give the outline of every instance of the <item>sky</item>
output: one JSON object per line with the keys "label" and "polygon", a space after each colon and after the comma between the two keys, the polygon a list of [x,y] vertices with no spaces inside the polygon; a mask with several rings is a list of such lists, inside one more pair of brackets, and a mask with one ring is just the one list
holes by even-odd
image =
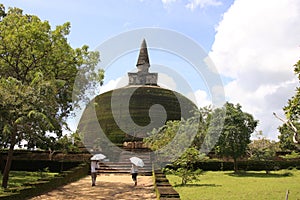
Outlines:
{"label": "sky", "polygon": [[[300,52],[300,0],[294,0],[113,0],[109,1],[89,0],[53,0],[49,1],[35,0],[1,0],[6,7],[17,7],[23,9],[25,13],[39,16],[43,20],[48,20],[53,28],[66,22],[71,22],[71,32],[67,39],[73,48],[80,47],[85,44],[89,46],[91,50],[98,50],[102,44],[128,32],[140,29],[155,28],[173,31],[184,36],[199,45],[207,55],[210,61],[221,78],[225,97],[227,101],[241,104],[243,110],[253,115],[255,119],[259,120],[259,124],[256,130],[261,131],[268,138],[276,140],[279,133],[277,129],[281,122],[272,115],[273,111],[284,118],[282,108],[287,104],[287,100],[295,94],[295,88],[300,85],[293,72],[293,65],[299,60]],[[199,106],[209,105],[212,100],[211,94],[205,86],[205,77],[199,81],[192,70],[189,70],[191,63],[186,62],[182,56],[159,50],[159,48],[151,48],[149,52],[152,72],[168,65],[187,82]],[[104,81],[105,85],[100,89],[100,93],[114,88],[128,71],[134,71],[139,45],[143,38],[137,38],[133,45],[137,48],[122,54],[112,62],[107,70]],[[161,85],[171,88],[177,88],[181,93],[177,80],[173,77],[162,73]],[[162,38],[147,38],[147,44],[151,47]],[[100,60],[105,61],[105,52],[100,51]],[[119,43],[113,48],[120,48],[125,44]],[[70,126],[76,126],[76,122],[71,120]]]}

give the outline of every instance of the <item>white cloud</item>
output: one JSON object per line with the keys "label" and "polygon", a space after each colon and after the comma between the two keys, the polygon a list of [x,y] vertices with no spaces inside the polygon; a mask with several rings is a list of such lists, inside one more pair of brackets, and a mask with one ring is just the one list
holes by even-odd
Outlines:
{"label": "white cloud", "polygon": [[177,1],[178,0],[162,0],[162,3],[165,5],[170,4]]}
{"label": "white cloud", "polygon": [[207,94],[206,91],[200,90],[198,90],[194,92],[194,94],[187,95],[187,97],[191,99],[198,107],[203,107],[207,106],[212,105],[212,101],[211,100]]}
{"label": "white cloud", "polygon": [[203,8],[209,6],[218,6],[222,5],[222,2],[218,0],[190,0],[190,1],[187,5],[186,3],[186,8],[187,8],[193,11],[194,10],[198,7]]}
{"label": "white cloud", "polygon": [[[197,8],[200,7],[201,9],[209,6],[218,6],[222,5],[222,1],[218,0],[189,0],[189,1],[187,4],[186,1],[183,2],[186,8],[192,11],[193,11]],[[173,3],[177,2],[181,3],[181,1],[175,0],[161,0],[164,7],[167,8]]]}
{"label": "white cloud", "polygon": [[107,92],[111,90],[123,87],[127,85],[128,83],[128,78],[124,76],[125,77],[120,77],[114,80],[110,80],[107,84],[104,84],[104,85],[100,87],[100,94]]}
{"label": "white cloud", "polygon": [[172,90],[176,90],[177,85],[176,84],[176,83],[173,78],[164,73],[159,73],[158,78],[158,85],[164,88],[166,88]]}
{"label": "white cloud", "polygon": [[229,77],[234,80],[225,85],[225,93],[229,101],[235,103],[240,103],[244,110],[254,115],[256,119],[260,120],[258,130],[263,130],[264,134],[273,139],[277,139],[277,128],[280,123],[277,119],[272,116],[272,112],[282,112],[282,107],[286,105],[287,101],[294,93],[297,84],[296,77],[293,73],[293,65],[299,60],[300,52],[300,1],[296,0],[273,1],[247,0],[236,0],[230,8],[224,15],[222,20],[216,29],[215,40],[211,51],[209,55],[222,75]]}

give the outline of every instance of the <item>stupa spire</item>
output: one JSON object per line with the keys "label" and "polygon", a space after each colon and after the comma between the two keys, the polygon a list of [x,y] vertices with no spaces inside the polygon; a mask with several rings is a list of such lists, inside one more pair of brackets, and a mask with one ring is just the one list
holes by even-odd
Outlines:
{"label": "stupa spire", "polygon": [[129,81],[129,85],[153,85],[157,86],[158,74],[156,73],[149,73],[149,68],[150,66],[148,53],[147,48],[146,40],[144,38],[143,40],[140,49],[140,50],[136,66],[138,70],[136,73],[130,72],[128,73]]}
{"label": "stupa spire", "polygon": [[138,67],[140,65],[146,65],[150,66],[148,53],[147,48],[147,46],[145,38],[144,38],[141,45],[139,55],[136,66]]}

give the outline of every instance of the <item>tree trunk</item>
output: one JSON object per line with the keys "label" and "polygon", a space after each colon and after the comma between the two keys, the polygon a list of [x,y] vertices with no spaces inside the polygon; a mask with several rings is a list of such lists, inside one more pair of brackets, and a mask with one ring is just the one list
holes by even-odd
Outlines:
{"label": "tree trunk", "polygon": [[234,162],[234,173],[237,173],[238,171],[238,167],[237,158],[233,158]]}
{"label": "tree trunk", "polygon": [[4,158],[2,151],[0,151],[0,166],[1,172],[0,173],[3,174],[4,168],[4,160],[3,156]]}
{"label": "tree trunk", "polygon": [[9,174],[11,166],[13,155],[15,143],[16,137],[15,139],[15,134],[13,134],[11,138],[11,144],[9,149],[8,152],[6,163],[3,174],[2,185],[3,188],[7,188],[8,184]]}

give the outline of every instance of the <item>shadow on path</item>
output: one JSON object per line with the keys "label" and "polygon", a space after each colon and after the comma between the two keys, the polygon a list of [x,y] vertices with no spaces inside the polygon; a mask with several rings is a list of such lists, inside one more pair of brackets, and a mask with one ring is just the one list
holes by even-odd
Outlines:
{"label": "shadow on path", "polygon": [[91,184],[91,180],[90,175],[84,178],[77,181],[56,189],[43,195],[32,198],[31,200],[64,200],[68,199],[77,200],[102,199],[108,200],[121,199],[140,199],[155,200],[156,196],[154,190],[152,176],[138,176],[138,186],[134,187],[130,175],[98,175],[97,180],[96,186],[92,187]]}

